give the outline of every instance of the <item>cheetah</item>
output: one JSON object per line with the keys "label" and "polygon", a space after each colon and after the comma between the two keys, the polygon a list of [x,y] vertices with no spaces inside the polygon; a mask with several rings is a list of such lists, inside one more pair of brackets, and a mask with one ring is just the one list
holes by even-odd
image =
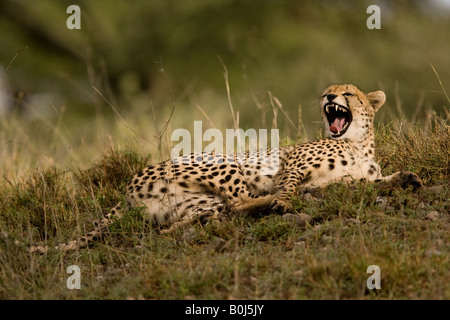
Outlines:
{"label": "cheetah", "polygon": [[[143,207],[144,216],[163,233],[172,232],[178,228],[209,219],[218,219],[227,214],[237,214],[257,212],[264,213],[274,212],[282,214],[293,210],[290,199],[304,188],[323,187],[328,184],[339,181],[355,181],[363,179],[372,182],[388,182],[404,187],[411,185],[418,188],[423,184],[416,174],[408,172],[399,172],[382,178],[379,165],[375,162],[374,119],[375,114],[385,102],[385,94],[381,91],[365,93],[352,84],[330,85],[320,96],[319,108],[325,127],[326,137],[315,141],[265,150],[265,156],[261,157],[262,151],[255,151],[238,154],[195,153],[148,166],[136,174],[129,182],[126,188],[126,203],[117,205],[92,230],[79,239],[58,245],[54,248],[63,251],[86,247],[92,241],[98,238],[101,234],[115,218],[120,218],[132,207]],[[30,248],[31,252],[47,252],[49,246],[35,246]],[[275,165],[269,160],[276,159]]]}

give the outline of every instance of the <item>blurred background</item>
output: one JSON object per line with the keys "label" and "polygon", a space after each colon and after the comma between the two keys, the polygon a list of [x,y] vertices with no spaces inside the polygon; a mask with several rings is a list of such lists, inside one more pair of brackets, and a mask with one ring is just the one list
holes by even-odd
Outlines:
{"label": "blurred background", "polygon": [[[280,136],[288,142],[317,138],[322,127],[317,107],[319,94],[331,83],[353,83],[365,91],[384,90],[388,100],[377,116],[379,121],[389,122],[397,118],[419,123],[430,113],[448,119],[449,102],[442,88],[450,90],[450,0],[343,1],[335,0],[308,1],[298,0],[200,0],[192,1],[154,0],[38,1],[16,0],[0,0],[0,133],[3,161],[10,160],[15,168],[24,161],[22,152],[35,154],[28,162],[92,159],[110,145],[121,146],[130,145],[149,152],[160,145],[175,128],[185,128],[193,132],[193,120],[204,120],[203,131],[212,126],[222,130],[234,127],[230,103],[233,107],[235,120],[242,129],[280,127]],[[70,30],[66,27],[67,7],[73,3],[81,7],[81,30]],[[366,12],[368,5],[378,5],[381,10],[381,30],[369,30],[365,24],[370,15]]]}

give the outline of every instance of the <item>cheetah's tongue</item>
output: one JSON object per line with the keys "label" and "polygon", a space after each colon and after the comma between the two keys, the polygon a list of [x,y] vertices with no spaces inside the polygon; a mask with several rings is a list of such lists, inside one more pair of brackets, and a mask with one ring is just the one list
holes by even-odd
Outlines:
{"label": "cheetah's tongue", "polygon": [[329,130],[334,133],[338,133],[343,129],[345,122],[345,117],[340,117],[342,118],[336,118],[333,123],[330,127]]}

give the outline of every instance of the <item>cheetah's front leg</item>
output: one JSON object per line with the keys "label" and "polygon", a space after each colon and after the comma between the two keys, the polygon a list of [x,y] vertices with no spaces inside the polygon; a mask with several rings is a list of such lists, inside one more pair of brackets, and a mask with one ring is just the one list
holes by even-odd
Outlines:
{"label": "cheetah's front leg", "polygon": [[379,183],[383,186],[392,187],[400,187],[405,189],[409,186],[412,186],[414,191],[419,188],[424,184],[420,178],[417,174],[410,172],[405,172],[401,171],[385,177],[381,177],[373,180],[374,182]]}
{"label": "cheetah's front leg", "polygon": [[272,201],[270,206],[272,211],[282,214],[293,210],[293,208],[290,199],[295,193],[297,188],[301,183],[304,178],[304,174],[297,170],[292,170],[286,171],[277,179],[277,190],[281,190],[276,194],[277,196]]}

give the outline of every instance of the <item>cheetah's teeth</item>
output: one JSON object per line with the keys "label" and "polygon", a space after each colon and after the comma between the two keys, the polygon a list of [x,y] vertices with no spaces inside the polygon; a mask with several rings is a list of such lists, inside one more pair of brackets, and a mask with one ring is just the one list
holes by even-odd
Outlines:
{"label": "cheetah's teeth", "polygon": [[329,113],[330,111],[330,107],[332,108],[334,107],[337,112],[338,108],[338,105],[334,104],[330,104],[326,105],[326,112]]}
{"label": "cheetah's teeth", "polygon": [[336,112],[340,111],[346,113],[349,111],[348,109],[344,107],[337,104],[329,104],[325,105],[325,111],[326,113],[330,113],[330,107],[335,109]]}
{"label": "cheetah's teeth", "polygon": [[328,113],[330,112],[330,107],[332,108],[334,107],[336,112],[338,111],[345,112],[345,113],[349,111],[346,108],[336,104],[327,104],[325,107],[325,112]]}

